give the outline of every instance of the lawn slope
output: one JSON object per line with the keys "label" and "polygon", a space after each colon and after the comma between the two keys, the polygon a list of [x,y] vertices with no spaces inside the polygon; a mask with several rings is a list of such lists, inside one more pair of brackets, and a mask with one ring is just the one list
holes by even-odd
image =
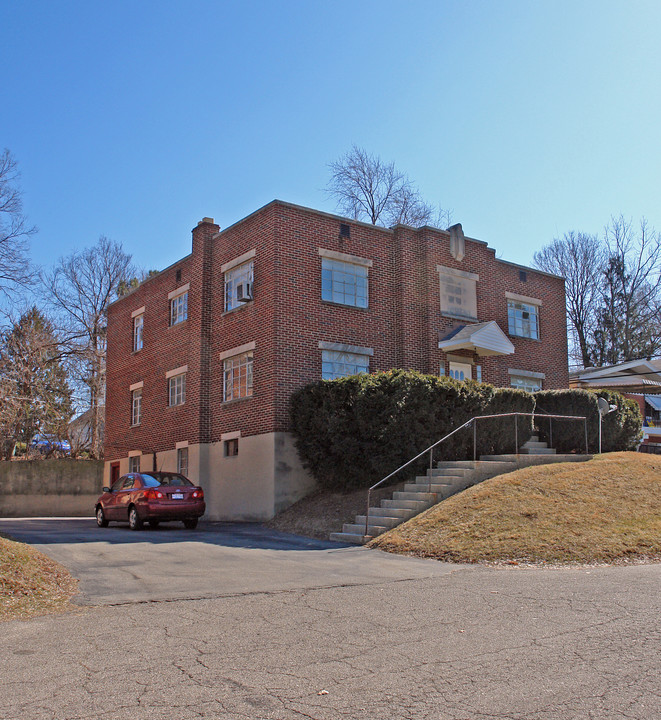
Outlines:
{"label": "lawn slope", "polygon": [[563,463],[529,467],[488,480],[448,499],[372,541],[369,546],[392,552],[455,562],[609,563],[637,560],[661,560],[661,456],[622,452],[601,455],[586,463]]}
{"label": "lawn slope", "polygon": [[30,546],[0,536],[0,621],[28,618],[34,616],[63,611],[69,609],[69,602],[77,589],[77,582],[65,568]]}

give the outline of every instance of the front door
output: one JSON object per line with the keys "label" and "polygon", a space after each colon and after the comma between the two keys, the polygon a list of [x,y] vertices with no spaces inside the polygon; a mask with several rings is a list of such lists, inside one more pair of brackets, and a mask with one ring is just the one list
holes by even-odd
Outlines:
{"label": "front door", "polygon": [[462,363],[451,361],[449,364],[449,375],[452,379],[463,381],[472,379],[472,365],[469,363]]}
{"label": "front door", "polygon": [[120,463],[116,462],[111,464],[110,469],[110,487],[112,487],[119,478],[120,468]]}

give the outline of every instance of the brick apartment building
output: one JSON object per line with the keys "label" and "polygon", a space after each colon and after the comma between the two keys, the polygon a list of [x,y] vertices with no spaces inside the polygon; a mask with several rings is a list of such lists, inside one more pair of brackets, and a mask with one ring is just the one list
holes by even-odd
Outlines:
{"label": "brick apartment building", "polygon": [[105,482],[130,470],[179,469],[205,488],[209,519],[265,520],[307,493],[315,484],[299,461],[288,427],[288,401],[293,390],[316,379],[398,367],[528,389],[566,388],[568,383],[564,279],[500,260],[486,243],[464,237],[460,224],[446,231],[430,227],[377,227],[276,200],[222,231],[206,217],[193,229],[192,252],[110,306],[108,321]]}

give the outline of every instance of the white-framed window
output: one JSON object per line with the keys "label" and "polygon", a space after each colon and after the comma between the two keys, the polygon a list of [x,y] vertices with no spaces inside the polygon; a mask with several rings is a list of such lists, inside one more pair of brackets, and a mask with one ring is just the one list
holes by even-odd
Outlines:
{"label": "white-framed window", "polygon": [[254,279],[254,259],[231,268],[224,273],[225,303],[225,312],[240,306],[252,298],[252,291]]}
{"label": "white-framed window", "polygon": [[508,306],[508,331],[510,335],[534,339],[539,339],[539,305],[508,298],[507,302]]}
{"label": "white-framed window", "polygon": [[132,426],[136,426],[141,424],[141,415],[142,393],[142,388],[139,388],[132,391],[132,400],[131,423]]}
{"label": "white-framed window", "polygon": [[364,308],[368,308],[368,266],[364,264],[352,263],[326,257],[322,257],[322,300],[330,302]]}
{"label": "white-framed window", "polygon": [[253,350],[223,359],[224,369],[223,402],[225,402],[245,397],[249,397],[253,395]]}
{"label": "white-framed window", "polygon": [[523,390],[533,393],[542,390],[542,379],[533,377],[524,376],[510,375],[510,384],[512,388]]}
{"label": "white-framed window", "polygon": [[170,325],[172,326],[187,320],[188,291],[186,291],[170,299]]}
{"label": "white-framed window", "polygon": [[327,380],[331,380],[364,372],[369,372],[369,355],[335,350],[322,350],[322,379]]}
{"label": "white-framed window", "polygon": [[185,403],[186,395],[186,373],[182,373],[168,378],[168,402],[169,406],[181,405]]}
{"label": "white-framed window", "polygon": [[463,363],[450,361],[449,366],[449,376],[456,380],[463,381],[472,379],[472,365],[469,363]]}
{"label": "white-framed window", "polygon": [[440,281],[440,291],[441,311],[442,315],[463,320],[477,320],[477,305],[476,286],[479,275],[437,265]]}
{"label": "white-framed window", "polygon": [[129,457],[129,467],[128,471],[131,473],[140,473],[140,456],[138,455]]}
{"label": "white-framed window", "polygon": [[189,475],[188,474],[188,447],[177,449],[177,472],[185,476]]}
{"label": "white-framed window", "polygon": [[144,315],[140,314],[133,318],[133,351],[135,352],[140,351],[143,347],[143,337]]}

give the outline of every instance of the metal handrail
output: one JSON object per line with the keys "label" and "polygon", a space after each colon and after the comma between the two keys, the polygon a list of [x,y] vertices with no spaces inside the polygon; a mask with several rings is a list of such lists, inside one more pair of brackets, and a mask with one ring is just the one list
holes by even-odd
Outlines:
{"label": "metal handrail", "polygon": [[[365,523],[365,536],[368,535],[371,493],[375,489],[402,470],[429,452],[430,456],[429,476],[430,476],[429,484],[431,487],[431,471],[433,467],[433,450],[456,433],[472,424],[474,429],[473,437],[474,445],[474,460],[476,459],[477,447],[477,420],[510,417],[515,416],[514,430],[515,436],[515,453],[518,457],[518,416],[529,416],[534,418],[537,413],[517,412],[475,416],[440,439],[419,453],[404,464],[380,480],[368,489],[367,505]],[[583,420],[585,438],[586,454],[588,454],[587,418],[585,416],[555,415],[543,413],[542,417],[552,419]]]}

